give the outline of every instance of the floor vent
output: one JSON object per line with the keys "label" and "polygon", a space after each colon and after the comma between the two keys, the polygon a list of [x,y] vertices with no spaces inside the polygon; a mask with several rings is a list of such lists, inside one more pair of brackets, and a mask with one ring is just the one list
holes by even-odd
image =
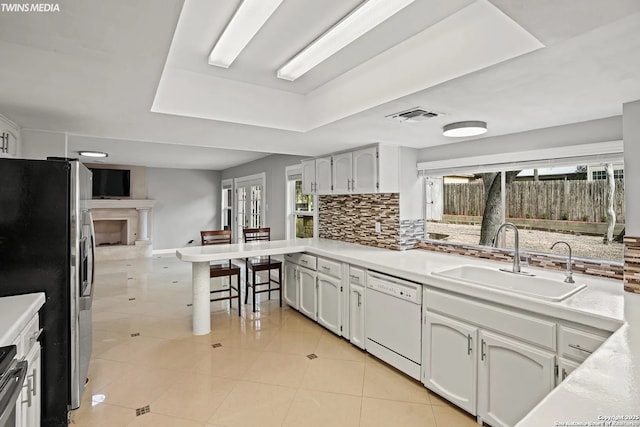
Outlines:
{"label": "floor vent", "polygon": [[132,332],[131,337],[136,337],[140,336],[140,333],[133,333]]}
{"label": "floor vent", "polygon": [[318,356],[312,353],[313,354],[306,355],[308,356],[305,356],[311,360],[316,359]]}
{"label": "floor vent", "polygon": [[222,344],[220,343],[216,343],[212,344],[212,347],[214,348],[218,348],[222,346]]}

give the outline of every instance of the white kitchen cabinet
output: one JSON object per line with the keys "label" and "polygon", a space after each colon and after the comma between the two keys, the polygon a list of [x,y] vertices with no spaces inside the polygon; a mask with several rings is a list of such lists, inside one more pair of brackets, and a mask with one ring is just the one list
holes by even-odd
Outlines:
{"label": "white kitchen cabinet", "polygon": [[476,381],[477,377],[476,368],[477,340],[478,328],[434,313],[426,312],[423,330],[423,382],[426,387],[472,414],[476,414]]}
{"label": "white kitchen cabinet", "polygon": [[332,156],[333,162],[333,194],[354,194],[373,193],[377,192],[378,188],[377,157],[377,147],[371,147],[351,152],[336,154]]}
{"label": "white kitchen cabinet", "polygon": [[569,374],[579,366],[579,363],[560,357],[559,356],[556,371],[556,386],[566,379]]}
{"label": "white kitchen cabinet", "polygon": [[342,290],[341,279],[333,277],[322,273],[318,273],[317,280],[318,316],[316,321],[337,335],[341,335],[342,319],[341,313],[342,307]]}
{"label": "white kitchen cabinet", "polygon": [[332,173],[331,158],[329,155],[328,157],[318,158],[315,161],[316,175],[316,179],[315,194],[322,195],[331,194],[332,190],[331,186],[332,184]]}
{"label": "white kitchen cabinet", "polygon": [[554,388],[554,376],[555,354],[537,349],[532,346],[505,337],[498,334],[480,330],[479,334],[480,346],[478,350],[480,356],[478,367],[478,398],[477,413],[481,420],[495,427],[512,427]]}
{"label": "white kitchen cabinet", "polygon": [[305,160],[301,162],[302,168],[302,192],[305,194],[314,194],[315,190],[316,177],[315,160]]}
{"label": "white kitchen cabinet", "polygon": [[20,156],[21,152],[20,147],[21,142],[20,129],[17,125],[5,117],[0,114],[0,157],[15,157]]}
{"label": "white kitchen cabinet", "polygon": [[359,150],[353,152],[353,162],[352,183],[351,188],[352,192],[357,194],[366,193],[375,193],[378,189],[377,151],[377,147],[371,147]]}
{"label": "white kitchen cabinet", "polygon": [[353,156],[351,152],[334,155],[332,168],[333,172],[333,194],[347,194],[352,192],[352,171],[353,170],[352,163]]}
{"label": "white kitchen cabinet", "polygon": [[558,353],[560,357],[567,358],[578,362],[582,362],[596,350],[607,338],[610,334],[603,331],[598,331],[598,333],[594,333],[575,328],[565,325],[560,325],[558,336]]}
{"label": "white kitchen cabinet", "polygon": [[299,297],[298,303],[299,301],[298,310],[302,313],[316,321],[317,321],[317,295],[316,282],[317,272],[303,267],[297,267],[297,278]]}
{"label": "white kitchen cabinet", "polygon": [[365,287],[350,282],[350,294],[349,301],[350,307],[349,312],[350,334],[349,339],[352,344],[362,349],[366,348],[365,344],[366,340],[364,327],[365,323]]}
{"label": "white kitchen cabinet", "polygon": [[302,189],[304,194],[314,194],[323,195],[332,193],[332,160],[331,156],[302,161],[302,177],[303,185]]}
{"label": "white kitchen cabinet", "polygon": [[297,265],[291,262],[285,261],[284,266],[284,287],[283,298],[286,304],[293,308],[297,310],[298,308],[298,294],[297,271]]}
{"label": "white kitchen cabinet", "polygon": [[21,403],[20,412],[21,426],[28,427],[40,426],[41,404],[41,392],[40,388],[41,380],[41,347],[39,342],[35,341],[33,346],[25,358],[27,361],[29,370],[26,377],[26,381],[20,396]]}

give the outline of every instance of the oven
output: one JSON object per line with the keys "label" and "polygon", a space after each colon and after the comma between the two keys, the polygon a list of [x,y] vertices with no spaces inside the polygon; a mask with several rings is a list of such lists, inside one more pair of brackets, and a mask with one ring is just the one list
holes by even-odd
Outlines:
{"label": "oven", "polygon": [[366,350],[370,353],[386,362],[419,381],[421,372],[421,341],[422,337],[421,324],[422,285],[412,282],[379,273],[368,271],[367,276],[365,318]]}
{"label": "oven", "polygon": [[18,361],[16,357],[17,349],[15,345],[0,348],[0,427],[15,427],[17,423],[17,418],[18,399],[25,382],[26,375],[28,370],[28,363],[25,361]]}

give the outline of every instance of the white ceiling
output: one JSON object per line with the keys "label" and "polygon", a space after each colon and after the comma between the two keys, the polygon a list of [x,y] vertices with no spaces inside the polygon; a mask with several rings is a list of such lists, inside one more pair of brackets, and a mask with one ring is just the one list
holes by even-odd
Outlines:
{"label": "white ceiling", "polygon": [[[60,1],[60,14],[0,14],[0,112],[25,128],[70,132],[70,147],[99,149],[110,153],[109,162],[164,167],[223,169],[273,153],[316,155],[374,142],[423,147],[455,142],[442,136],[440,127],[449,122],[471,119],[489,122],[488,137],[621,114],[622,103],[640,98],[640,3],[636,0],[491,0],[419,0],[294,83],[275,79],[275,69],[356,5],[360,0],[285,1],[229,69],[207,66],[209,50],[236,7],[238,0],[187,0],[183,6],[180,0],[110,0]],[[392,122],[384,116],[416,106],[444,112],[446,116],[415,124]],[[489,22],[499,23],[526,46],[497,46],[510,40],[492,40],[482,26]],[[199,83],[182,92],[166,76],[174,72]],[[488,20],[472,26],[468,14],[480,10]],[[431,35],[422,52],[410,43]],[[433,61],[433,46],[456,48],[440,50],[441,58]],[[308,102],[313,96],[324,92],[321,102]],[[289,101],[303,98],[304,109]],[[278,122],[262,112],[281,116]],[[462,67],[459,58],[470,58]],[[212,112],[234,117],[217,117]]]}

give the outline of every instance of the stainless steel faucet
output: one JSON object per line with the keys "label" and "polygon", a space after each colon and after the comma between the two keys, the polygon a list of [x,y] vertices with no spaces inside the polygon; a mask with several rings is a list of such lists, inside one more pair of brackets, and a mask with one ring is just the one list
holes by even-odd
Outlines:
{"label": "stainless steel faucet", "polygon": [[565,275],[566,276],[564,282],[567,283],[575,283],[575,282],[572,276],[572,249],[569,243],[568,243],[564,241],[556,241],[550,248],[550,249],[554,249],[554,247],[558,244],[563,244],[567,246],[569,254],[567,264]]}
{"label": "stainless steel faucet", "polygon": [[503,228],[511,228],[514,232],[514,247],[513,266],[512,270],[504,269],[500,270],[519,274],[524,274],[531,275],[521,271],[520,263],[519,240],[519,235],[517,226],[514,224],[509,222],[505,222],[497,230],[493,240],[493,246],[498,248],[499,235]]}

